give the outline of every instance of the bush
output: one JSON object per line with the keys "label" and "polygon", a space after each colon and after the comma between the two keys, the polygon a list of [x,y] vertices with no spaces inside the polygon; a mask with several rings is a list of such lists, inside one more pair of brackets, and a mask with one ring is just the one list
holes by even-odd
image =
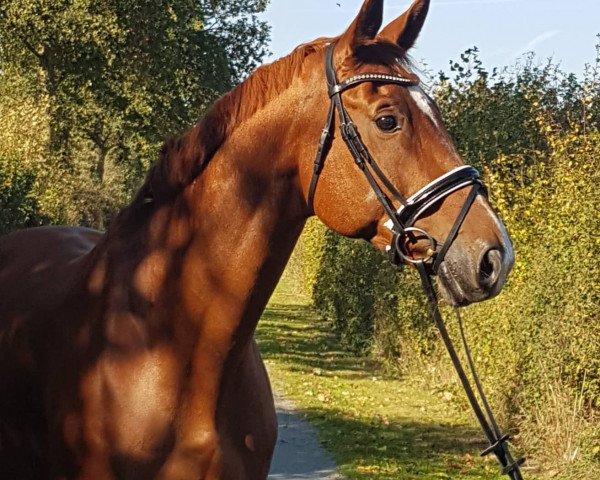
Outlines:
{"label": "bush", "polygon": [[299,242],[299,248],[295,249],[295,254],[301,255],[301,259],[302,281],[305,293],[310,296],[313,296],[313,291],[319,272],[324,250],[326,235],[326,227],[315,218],[310,218],[307,223]]}
{"label": "bush", "polygon": [[326,232],[325,237],[323,257],[313,290],[313,297],[315,305],[325,320],[330,322],[334,328],[340,335],[342,343],[356,351],[366,351],[373,334],[373,321],[375,309],[376,283],[379,269],[385,265],[385,259],[364,243],[344,239],[331,232]]}
{"label": "bush", "polygon": [[23,168],[18,161],[0,155],[0,234],[19,228],[37,226],[42,224],[44,218],[40,214],[37,200],[35,196],[35,189],[36,175],[32,168]]}

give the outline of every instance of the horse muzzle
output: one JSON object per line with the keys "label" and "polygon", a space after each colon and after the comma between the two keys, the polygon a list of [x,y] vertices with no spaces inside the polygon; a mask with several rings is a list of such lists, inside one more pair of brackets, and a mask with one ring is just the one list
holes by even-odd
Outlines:
{"label": "horse muzzle", "polygon": [[[507,237],[505,242],[494,244],[485,244],[479,247],[477,253],[473,254],[470,249],[452,248],[440,265],[437,273],[439,280],[440,289],[445,300],[453,306],[463,306],[493,298],[501,292],[506,283],[509,274],[513,267],[515,258],[513,248]],[[455,247],[459,247],[458,243]]]}

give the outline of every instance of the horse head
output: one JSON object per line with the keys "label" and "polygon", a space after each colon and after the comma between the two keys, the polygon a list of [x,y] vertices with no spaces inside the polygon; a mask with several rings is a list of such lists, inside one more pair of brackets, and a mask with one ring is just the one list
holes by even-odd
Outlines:
{"label": "horse head", "polygon": [[314,113],[311,119],[324,118],[327,101],[323,101],[323,91],[328,89],[331,105],[318,156],[314,166],[307,162],[301,169],[301,182],[310,213],[314,213],[331,229],[344,236],[365,239],[381,250],[395,250],[408,264],[430,259],[445,297],[452,305],[464,305],[493,297],[501,291],[514,262],[513,249],[505,228],[490,206],[476,171],[464,165],[445,127],[438,106],[419,84],[419,78],[411,72],[407,53],[413,46],[423,26],[429,8],[429,0],[416,0],[408,10],[382,30],[383,0],[366,0],[358,16],[341,36],[328,41],[326,69],[321,64],[318,75],[313,75],[309,96],[319,96],[319,113]]}

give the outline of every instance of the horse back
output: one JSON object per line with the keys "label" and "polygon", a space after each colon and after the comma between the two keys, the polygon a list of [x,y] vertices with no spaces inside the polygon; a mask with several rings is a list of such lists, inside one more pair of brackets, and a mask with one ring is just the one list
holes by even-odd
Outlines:
{"label": "horse back", "polygon": [[46,271],[56,265],[66,262],[70,262],[90,252],[102,236],[101,232],[87,228],[55,226],[57,227],[41,227],[16,231],[0,238],[0,281],[5,279],[8,271],[18,268],[27,268],[31,269],[30,273],[37,274]]}
{"label": "horse back", "polygon": [[56,324],[61,322],[60,316],[69,309],[69,302],[85,296],[85,283],[90,264],[89,255],[101,236],[99,232],[82,228],[54,227],[44,227],[19,231],[0,238],[0,348],[8,362],[9,352],[18,352],[21,356],[30,350],[35,337],[44,341]]}
{"label": "horse back", "polygon": [[44,310],[61,301],[78,280],[83,282],[85,264],[81,260],[94,248],[100,237],[100,233],[89,229],[61,227],[43,227],[39,228],[19,231],[0,238],[0,328],[4,327],[8,319],[6,314],[10,311],[27,317],[36,311]]}
{"label": "horse back", "polygon": [[[40,472],[48,472],[42,452],[46,449],[44,439],[48,433],[45,427],[46,410],[52,406],[45,404],[46,388],[41,381],[53,360],[49,357],[58,336],[67,335],[72,321],[74,305],[85,298],[85,285],[90,263],[90,253],[100,238],[100,232],[82,228],[45,227],[15,232],[0,238],[0,353],[0,456],[3,472],[0,478],[40,478]],[[64,351],[65,344],[58,352]]]}

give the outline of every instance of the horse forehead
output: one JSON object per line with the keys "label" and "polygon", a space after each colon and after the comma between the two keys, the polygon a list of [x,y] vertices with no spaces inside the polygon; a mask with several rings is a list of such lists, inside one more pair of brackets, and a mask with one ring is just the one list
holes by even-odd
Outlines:
{"label": "horse forehead", "polygon": [[418,85],[415,85],[407,87],[408,97],[412,99],[415,105],[431,123],[436,130],[435,134],[436,142],[429,142],[430,145],[436,144],[442,150],[437,153],[443,152],[445,161],[447,164],[447,168],[454,168],[463,164],[461,159],[451,139],[443,126],[443,122],[439,114],[438,108],[433,99]]}
{"label": "horse forehead", "polygon": [[415,85],[407,87],[408,92],[411,98],[412,98],[416,105],[422,112],[425,115],[431,120],[436,127],[440,126],[435,110],[435,105],[432,100],[419,85]]}
{"label": "horse forehead", "polygon": [[[399,87],[398,92],[406,91],[408,94],[408,98],[412,99],[417,108],[430,120],[435,127],[439,129],[441,127],[439,115],[437,113],[437,106],[429,95],[425,92],[421,86],[417,85],[411,85],[407,87]],[[406,98],[403,94],[402,98]]]}

